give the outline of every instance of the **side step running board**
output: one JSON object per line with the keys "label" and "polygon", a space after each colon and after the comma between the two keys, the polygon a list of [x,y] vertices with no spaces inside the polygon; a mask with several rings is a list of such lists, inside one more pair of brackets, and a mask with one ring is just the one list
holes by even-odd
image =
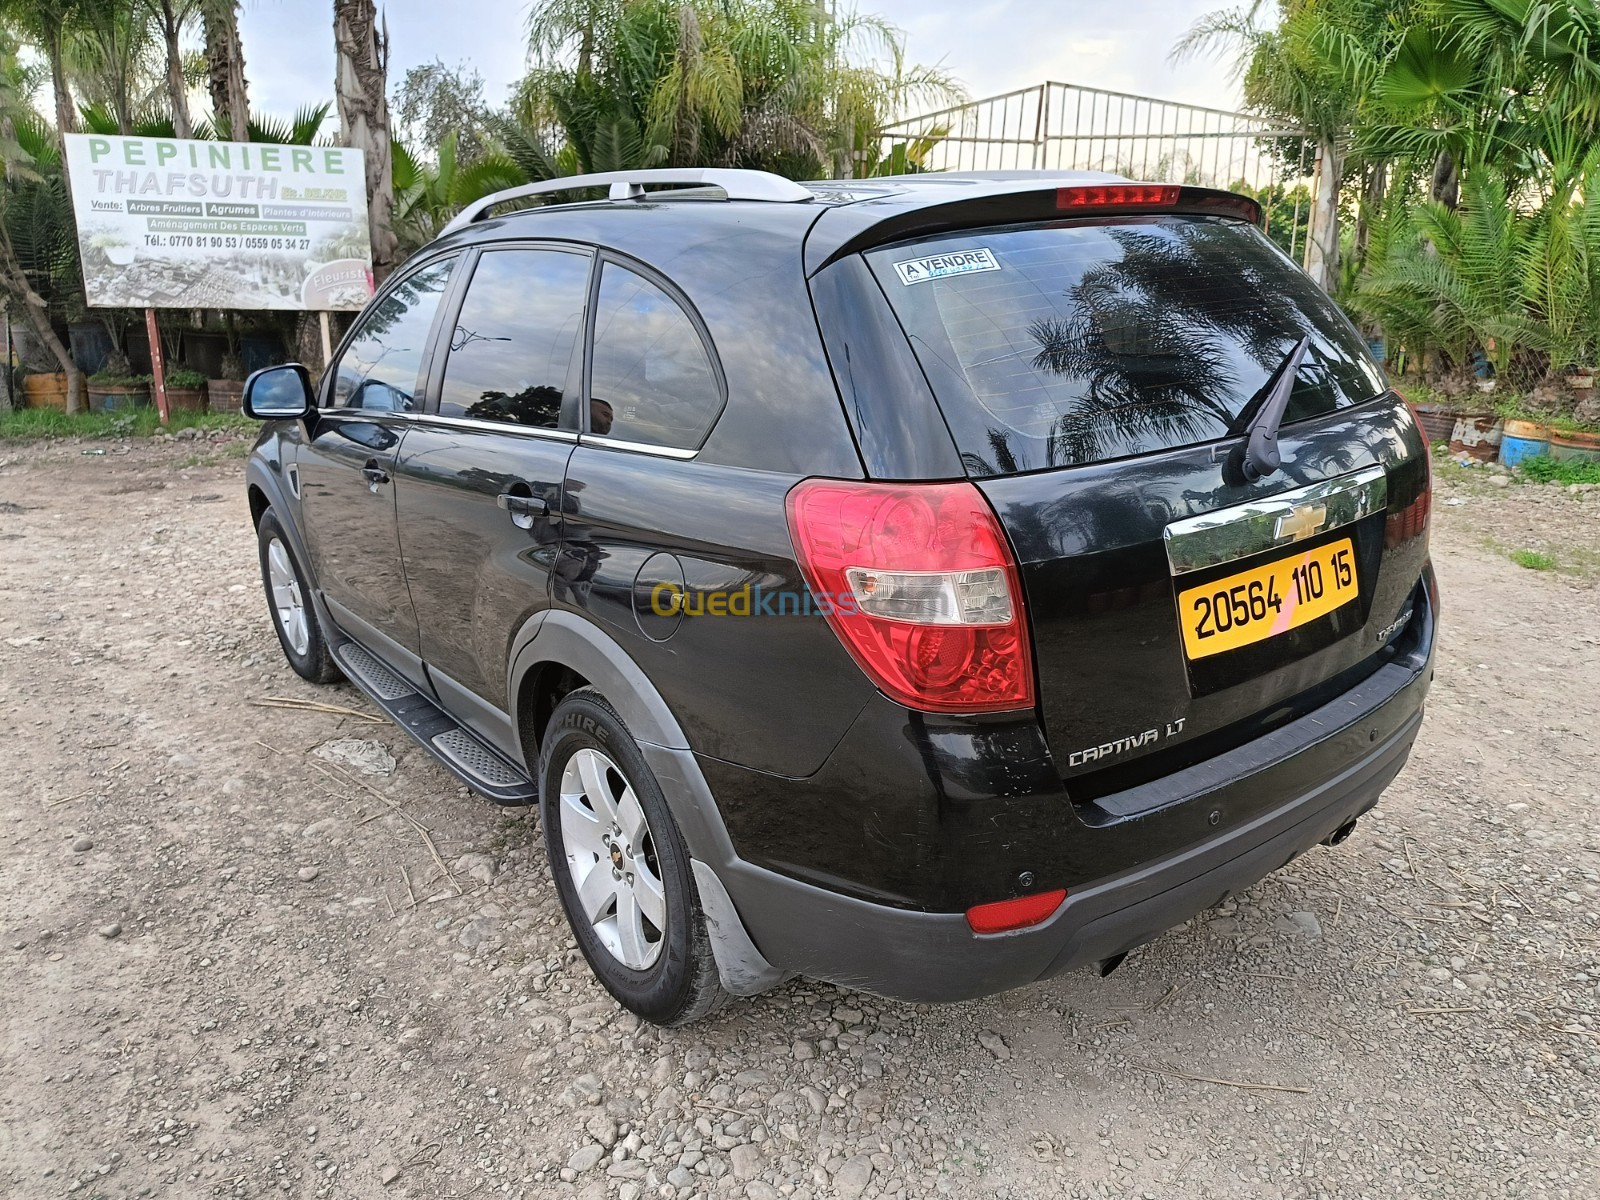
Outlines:
{"label": "side step running board", "polygon": [[355,642],[345,640],[333,647],[333,656],[349,679],[448,770],[470,788],[501,805],[531,805],[538,801],[537,785],[521,769],[441,710],[434,701],[418,692],[413,685],[388,668],[376,656]]}

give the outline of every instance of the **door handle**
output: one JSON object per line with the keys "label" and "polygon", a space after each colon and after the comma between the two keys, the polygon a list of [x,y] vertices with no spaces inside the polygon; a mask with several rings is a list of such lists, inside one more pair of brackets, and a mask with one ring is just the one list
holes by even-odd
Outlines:
{"label": "door handle", "polygon": [[504,492],[497,495],[496,500],[497,506],[509,513],[514,524],[521,528],[526,529],[531,527],[535,518],[547,515],[549,511],[548,503],[543,498],[512,492]]}
{"label": "door handle", "polygon": [[370,491],[376,493],[379,486],[388,483],[390,479],[389,472],[375,461],[370,461],[362,468],[361,473]]}

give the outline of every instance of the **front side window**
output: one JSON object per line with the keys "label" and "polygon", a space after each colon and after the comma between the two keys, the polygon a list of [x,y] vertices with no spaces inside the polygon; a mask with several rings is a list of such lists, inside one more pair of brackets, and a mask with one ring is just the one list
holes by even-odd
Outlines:
{"label": "front side window", "polygon": [[451,337],[440,396],[439,415],[553,429],[559,425],[562,403],[574,350],[582,331],[591,260],[587,255],[547,249],[504,249],[484,252],[474,270]]}
{"label": "front side window", "polygon": [[358,325],[336,368],[331,402],[334,407],[408,413],[421,407],[420,373],[432,323],[456,259],[448,258],[422,267],[382,297],[358,319]]}
{"label": "front side window", "polygon": [[679,448],[697,448],[722,409],[722,392],[707,349],[693,321],[674,298],[661,288],[629,269],[610,262],[603,265],[597,302],[589,404],[589,432],[646,445]]}

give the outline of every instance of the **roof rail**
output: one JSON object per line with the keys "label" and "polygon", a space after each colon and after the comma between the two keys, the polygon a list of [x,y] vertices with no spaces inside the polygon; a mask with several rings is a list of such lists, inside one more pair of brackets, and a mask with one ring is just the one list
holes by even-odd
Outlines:
{"label": "roof rail", "polygon": [[729,199],[789,203],[816,199],[812,192],[788,179],[765,171],[721,168],[670,168],[597,173],[565,177],[523,185],[494,193],[471,203],[447,224],[440,236],[458,231],[482,219],[490,210],[504,203],[535,196],[594,187],[609,187],[612,201],[643,198],[645,184],[714,186],[725,192]]}

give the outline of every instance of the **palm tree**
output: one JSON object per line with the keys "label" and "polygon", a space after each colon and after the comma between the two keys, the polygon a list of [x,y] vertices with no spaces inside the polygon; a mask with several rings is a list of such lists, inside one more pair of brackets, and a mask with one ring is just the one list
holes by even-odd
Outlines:
{"label": "palm tree", "polygon": [[1307,270],[1327,291],[1334,289],[1339,253],[1339,193],[1362,96],[1359,72],[1339,52],[1378,45],[1384,40],[1388,5],[1379,0],[1321,4],[1305,0],[1278,0],[1276,25],[1268,28],[1261,19],[1266,0],[1253,0],[1247,7],[1213,12],[1201,18],[1174,47],[1170,57],[1176,61],[1205,51],[1231,54],[1235,76],[1241,80],[1247,105],[1253,110],[1299,126],[1315,139],[1318,178],[1308,239]]}
{"label": "palm tree", "polygon": [[[249,127],[249,107],[243,50],[238,27],[238,0],[199,0],[202,22],[209,87],[215,128],[225,131],[243,131]],[[245,141],[244,134],[231,135]]]}
{"label": "palm tree", "polygon": [[200,0],[136,0],[158,29],[165,56],[165,80],[175,137],[187,139],[194,136],[194,127],[188,99],[181,39],[185,28],[195,15]]}
{"label": "palm tree", "polygon": [[161,67],[162,52],[151,11],[142,5],[111,0],[95,0],[82,6],[76,35],[65,47],[69,72],[80,101],[80,115],[84,106],[100,106],[114,114],[117,134],[132,135],[135,121],[155,108],[164,108],[161,95],[165,89]]}
{"label": "palm tree", "polygon": [[1465,375],[1473,350],[1481,350],[1500,373],[1506,369],[1516,348],[1537,338],[1539,332],[1529,314],[1524,286],[1534,222],[1515,208],[1503,174],[1488,165],[1476,165],[1462,176],[1460,207],[1430,199],[1411,208],[1396,243],[1357,289],[1357,305],[1392,331],[1407,330],[1441,348],[1448,357],[1448,367],[1458,375]]}
{"label": "palm tree", "polygon": [[41,48],[49,67],[54,103],[54,125],[62,160],[62,170],[66,171],[63,135],[77,129],[76,110],[71,91],[65,53],[72,34],[81,24],[85,10],[100,0],[0,0],[0,27],[15,30],[23,40]]}
{"label": "palm tree", "polygon": [[519,162],[503,151],[492,150],[464,165],[458,159],[458,135],[452,131],[438,147],[435,165],[418,160],[398,141],[393,144],[393,179],[395,192],[394,225],[402,253],[408,253],[429,242],[461,207],[492,193],[528,181],[529,175]]}
{"label": "palm tree", "polygon": [[397,239],[392,224],[394,199],[387,89],[388,37],[386,22],[380,22],[373,0],[333,0],[334,35],[337,58],[335,92],[342,145],[361,149],[364,153],[374,280],[381,283],[397,263]]}
{"label": "palm tree", "polygon": [[1590,0],[1436,0],[1426,5],[1403,8],[1394,26],[1399,35],[1364,45],[1354,42],[1336,48],[1339,62],[1365,90],[1357,140],[1367,152],[1398,158],[1429,174],[1432,198],[1450,205],[1457,203],[1462,165],[1472,160],[1492,164],[1504,171],[1513,191],[1560,147],[1547,138],[1552,131],[1591,140],[1600,132],[1600,12]]}
{"label": "palm tree", "polygon": [[68,379],[67,412],[74,414],[82,410],[82,377],[69,351],[53,329],[49,303],[40,293],[37,285],[47,285],[61,269],[74,267],[71,213],[53,141],[26,99],[33,86],[27,70],[18,62],[16,41],[0,26],[0,288],[11,307],[20,308],[38,338],[56,360]]}
{"label": "palm tree", "polygon": [[[834,18],[813,0],[541,0],[528,22],[535,69],[524,81],[513,107],[525,143],[533,143],[546,163],[567,155],[581,169],[600,170],[653,165],[723,165],[756,167],[800,177],[873,171],[880,153],[878,130],[910,104],[958,100],[963,93],[943,70],[906,64],[900,34],[879,19],[850,13]],[[520,148],[506,146],[520,162]]]}

